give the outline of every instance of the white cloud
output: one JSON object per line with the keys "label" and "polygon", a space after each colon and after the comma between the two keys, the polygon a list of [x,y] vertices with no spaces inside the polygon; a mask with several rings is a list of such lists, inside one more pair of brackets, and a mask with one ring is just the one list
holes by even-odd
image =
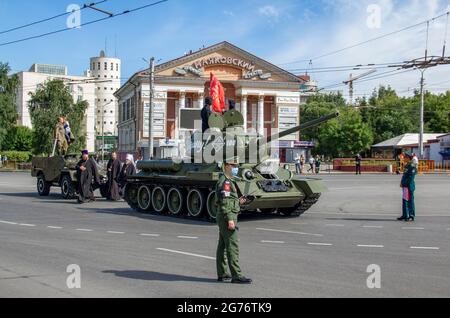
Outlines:
{"label": "white cloud", "polygon": [[258,10],[259,14],[265,16],[270,19],[275,19],[276,21],[279,17],[281,13],[279,9],[274,6],[270,5],[265,5],[267,6],[260,7]]}
{"label": "white cloud", "polygon": [[224,13],[223,14],[227,16],[234,17],[235,16],[234,12],[226,10],[222,12]]}
{"label": "white cloud", "polygon": [[[301,60],[306,60],[356,44],[415,24],[443,13],[449,2],[445,0],[431,0],[427,1],[413,0],[397,2],[393,0],[363,1],[337,0],[333,2],[323,0],[326,5],[327,12],[334,12],[333,19],[328,21],[324,20],[318,21],[301,34],[293,31],[291,39],[286,45],[277,48],[269,59],[277,63],[285,63]],[[418,27],[335,54],[326,57],[313,60],[313,66],[317,68],[321,67],[375,63],[385,63],[400,62],[424,56],[426,35],[425,24]],[[419,82],[420,72],[412,71],[407,73],[370,81],[355,82],[355,93],[357,98],[359,94],[370,94],[374,88],[380,85],[390,85],[399,91],[405,91],[409,88],[416,88]],[[444,17],[431,23],[430,27],[429,48],[429,55],[441,55],[446,21]],[[311,74],[321,87],[333,84],[341,83],[348,78],[350,73],[359,74],[366,71],[360,70],[340,72]],[[373,3],[378,4],[381,8],[381,29],[369,29],[366,23],[368,15],[367,6]],[[427,70],[426,75],[429,83],[443,82],[450,77],[450,66],[445,66]],[[288,69],[299,69],[308,67],[308,62],[305,61],[282,66]],[[338,88],[348,95],[348,87],[342,86]],[[381,68],[374,76],[390,70]],[[446,55],[450,55],[449,49]]]}

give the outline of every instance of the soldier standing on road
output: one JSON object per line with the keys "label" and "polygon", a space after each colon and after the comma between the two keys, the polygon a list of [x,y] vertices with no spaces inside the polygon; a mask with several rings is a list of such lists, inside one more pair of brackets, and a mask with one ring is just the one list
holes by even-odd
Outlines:
{"label": "soldier standing on road", "polygon": [[85,203],[95,201],[95,199],[93,187],[93,183],[100,184],[100,179],[96,164],[93,159],[89,158],[89,153],[86,149],[82,153],[82,158],[79,162],[76,167],[77,172],[78,188],[79,197],[77,202],[81,204]]}
{"label": "soldier standing on road", "polygon": [[[216,258],[218,281],[223,282],[231,280],[232,283],[239,284],[251,284],[252,280],[243,276],[239,264],[239,246],[237,222],[241,204],[245,204],[246,200],[244,197],[239,198],[234,180],[237,176],[239,171],[238,161],[237,157],[225,162],[224,169],[224,173],[220,178],[216,186],[217,201],[216,201],[218,209],[217,216],[217,223],[219,227],[219,239]],[[231,277],[228,273],[227,267],[231,270]]]}
{"label": "soldier standing on road", "polygon": [[403,191],[403,203],[402,208],[403,212],[402,217],[398,218],[399,221],[415,221],[415,199],[414,195],[416,187],[415,182],[415,177],[417,174],[418,169],[417,166],[413,160],[413,155],[405,154],[406,163],[404,167],[404,173],[401,182],[400,186]]}
{"label": "soldier standing on road", "polygon": [[67,153],[69,145],[68,144],[66,137],[66,131],[64,127],[64,118],[60,117],[55,127],[54,134],[54,140],[55,138],[57,144],[56,147],[57,154],[61,156],[65,156]]}
{"label": "soldier standing on road", "polygon": [[120,192],[118,181],[117,181],[121,171],[121,164],[119,160],[117,158],[117,153],[113,152],[107,166],[108,182],[108,200],[115,201],[121,201]]}

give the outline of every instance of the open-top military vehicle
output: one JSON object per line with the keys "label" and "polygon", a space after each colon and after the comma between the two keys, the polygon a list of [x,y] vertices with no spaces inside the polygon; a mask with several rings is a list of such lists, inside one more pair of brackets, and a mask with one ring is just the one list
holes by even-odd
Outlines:
{"label": "open-top military vehicle", "polygon": [[138,162],[137,167],[140,172],[136,175],[128,177],[123,196],[132,209],[139,211],[180,216],[187,213],[192,218],[206,218],[212,220],[216,218],[217,211],[215,195],[215,187],[220,175],[223,171],[223,165],[219,162],[208,163],[204,156],[205,152],[220,152],[227,153],[230,149],[246,158],[250,158],[253,154],[257,154],[256,159],[252,162],[241,161],[237,183],[237,187],[239,194],[247,198],[247,203],[241,207],[241,212],[277,213],[288,216],[299,216],[317,202],[321,194],[326,188],[322,181],[318,179],[296,177],[288,168],[280,168],[279,161],[270,160],[270,153],[268,145],[272,142],[301,130],[310,128],[337,117],[338,113],[333,114],[293,128],[279,134],[266,139],[256,134],[249,134],[243,129],[244,121],[242,114],[233,110],[222,115],[214,114],[209,118],[209,126],[214,133],[208,137],[204,137],[200,131],[193,134],[190,150],[190,156],[182,160],[154,160]]}
{"label": "open-top military vehicle", "polygon": [[[37,177],[37,190],[40,196],[48,196],[52,186],[57,186],[61,188],[61,194],[64,199],[73,199],[77,194],[77,175],[76,166],[80,159],[78,155],[66,155],[68,156],[37,157],[33,158],[31,174],[33,177]],[[106,198],[108,189],[106,170],[101,165],[97,165],[98,170],[101,182],[99,187],[102,197]]]}

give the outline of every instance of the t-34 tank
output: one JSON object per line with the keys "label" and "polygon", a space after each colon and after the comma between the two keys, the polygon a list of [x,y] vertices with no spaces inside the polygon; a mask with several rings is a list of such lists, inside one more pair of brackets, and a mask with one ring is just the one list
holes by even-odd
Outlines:
{"label": "t-34 tank", "polygon": [[131,207],[137,211],[180,216],[187,215],[193,218],[202,218],[214,220],[216,216],[215,187],[223,168],[224,158],[237,157],[240,163],[239,176],[236,182],[239,195],[247,197],[247,203],[241,207],[241,212],[277,213],[287,216],[299,216],[317,202],[321,194],[326,188],[322,181],[318,179],[297,177],[289,169],[281,168],[278,160],[270,159],[270,145],[278,139],[336,118],[339,114],[335,113],[301,125],[267,138],[246,132],[243,127],[244,122],[242,114],[234,110],[221,115],[213,114],[209,119],[210,133],[195,132],[192,137],[189,156],[179,160],[154,160],[138,162],[137,169],[141,172],[128,178],[123,197]]}

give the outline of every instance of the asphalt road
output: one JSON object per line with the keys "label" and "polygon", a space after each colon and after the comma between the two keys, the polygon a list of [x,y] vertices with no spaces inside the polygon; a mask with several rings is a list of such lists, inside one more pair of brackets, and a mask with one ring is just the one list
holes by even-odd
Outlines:
{"label": "asphalt road", "polygon": [[[386,175],[322,175],[330,190],[313,209],[300,218],[274,218],[245,217],[240,222],[241,265],[246,275],[254,279],[254,285],[244,286],[217,283],[214,260],[218,229],[213,224],[134,213],[123,203],[112,204],[102,200],[81,206],[72,201],[62,201],[56,188],[48,198],[37,197],[34,179],[24,173],[0,173],[0,297],[168,297],[172,298],[203,297],[450,297],[450,177],[446,175],[419,176],[416,198],[418,218],[414,224],[394,221],[400,215],[401,201],[399,177]],[[67,266],[77,264],[81,270],[81,289],[68,289],[66,282],[68,277]],[[381,272],[381,289],[369,289],[367,285],[368,265],[378,265]]]}

